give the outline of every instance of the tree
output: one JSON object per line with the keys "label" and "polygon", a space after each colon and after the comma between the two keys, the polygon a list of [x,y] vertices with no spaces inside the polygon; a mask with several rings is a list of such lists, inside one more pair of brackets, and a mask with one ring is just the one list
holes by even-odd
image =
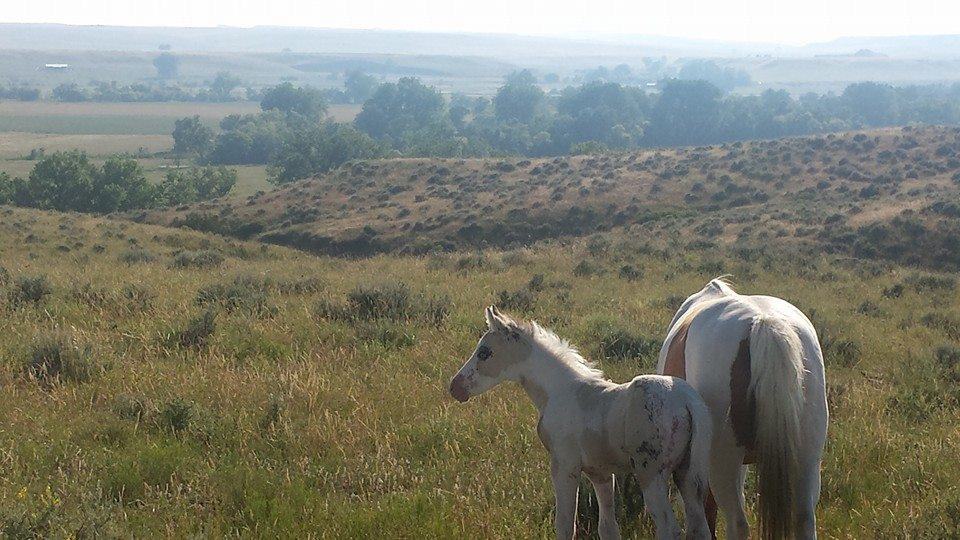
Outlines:
{"label": "tree", "polygon": [[55,100],[63,102],[78,102],[87,101],[89,96],[85,90],[81,88],[75,83],[64,83],[59,85],[52,90],[52,96]]}
{"label": "tree", "polygon": [[214,99],[218,101],[228,101],[232,100],[231,96],[231,92],[241,84],[241,80],[237,77],[225,71],[217,72],[215,79],[211,82],[210,87],[211,93]]}
{"label": "tree", "polygon": [[852,84],[846,87],[841,97],[845,103],[861,121],[870,126],[880,126],[889,125],[896,121],[897,115],[897,96],[894,88],[890,85],[873,82],[866,82]]}
{"label": "tree", "polygon": [[318,119],[326,115],[327,106],[321,92],[316,89],[308,87],[295,87],[291,82],[285,82],[272,88],[265,90],[261,102],[262,111],[278,110],[287,114],[297,114],[310,119]]}
{"label": "tree", "polygon": [[203,124],[199,116],[193,116],[180,119],[175,122],[175,128],[172,134],[174,141],[174,152],[183,155],[188,154],[205,155],[210,148],[213,137],[213,131]]}
{"label": "tree", "polygon": [[528,125],[537,113],[544,99],[544,93],[536,84],[536,80],[528,70],[523,70],[509,75],[504,86],[500,88],[494,99],[495,114],[500,119],[506,121],[517,121]]}
{"label": "tree", "polygon": [[117,156],[107,158],[100,171],[94,178],[91,200],[89,204],[89,210],[93,212],[104,213],[150,207],[156,202],[156,188],[148,182],[140,165],[136,160]]}
{"label": "tree", "polygon": [[58,152],[37,162],[26,181],[14,180],[12,189],[8,189],[8,196],[18,205],[57,210],[103,213],[149,207],[156,202],[156,189],[148,183],[140,165],[133,159],[116,156],[107,159],[100,169],[91,163],[84,152],[69,152]]}
{"label": "tree", "polygon": [[646,95],[640,89],[624,87],[617,83],[592,82],[577,88],[569,88],[564,91],[557,103],[558,117],[553,126],[553,140],[558,143],[560,151],[566,151],[571,145],[591,141],[613,148],[626,148],[637,145],[643,134],[643,125],[648,107]]}
{"label": "tree", "polygon": [[284,115],[276,111],[254,115],[231,115],[220,121],[221,133],[217,136],[213,151],[208,155],[209,162],[217,164],[267,164],[281,147],[282,132],[288,128]]}
{"label": "tree", "polygon": [[157,69],[158,75],[161,79],[171,79],[177,77],[180,61],[179,57],[165,51],[153,59],[153,66]]}
{"label": "tree", "polygon": [[37,162],[29,174],[26,187],[29,194],[29,205],[41,209],[52,209],[62,211],[73,211],[87,212],[91,210],[90,203],[92,196],[94,180],[97,170],[85,153],[75,151],[71,152],[58,152]]}
{"label": "tree", "polygon": [[273,183],[282,184],[328,171],[350,160],[375,158],[383,154],[382,148],[372,139],[349,124],[327,122],[322,124],[307,126],[302,130],[291,130],[287,132],[280,150],[273,161],[271,169]]}
{"label": "tree", "polygon": [[706,144],[715,139],[720,112],[720,98],[722,94],[716,87],[705,81],[690,81],[673,79],[665,81],[661,84],[662,90],[651,113],[647,142],[653,145],[687,145]]}
{"label": "tree", "polygon": [[362,110],[355,120],[355,124],[360,130],[374,138],[398,144],[405,139],[409,140],[415,133],[445,121],[444,114],[444,99],[436,89],[422,84],[420,80],[415,78],[402,78],[396,83],[386,83],[381,85],[370,99],[365,102]]}
{"label": "tree", "polygon": [[377,80],[373,77],[356,70],[347,73],[345,84],[345,90],[347,98],[353,103],[362,103],[371,97],[375,91],[378,85]]}
{"label": "tree", "polygon": [[226,195],[236,183],[237,177],[236,171],[221,166],[196,168],[185,171],[169,171],[160,186],[160,198],[166,205],[178,205],[217,198]]}
{"label": "tree", "polygon": [[683,64],[676,78],[683,80],[702,80],[710,83],[723,91],[728,92],[737,87],[750,85],[752,81],[748,73],[741,69],[719,66],[714,60],[693,60]]}

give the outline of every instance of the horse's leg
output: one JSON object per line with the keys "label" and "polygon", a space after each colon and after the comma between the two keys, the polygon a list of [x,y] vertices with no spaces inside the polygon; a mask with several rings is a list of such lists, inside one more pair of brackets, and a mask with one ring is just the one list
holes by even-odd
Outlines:
{"label": "horse's leg", "polygon": [[656,526],[656,539],[661,540],[675,540],[680,538],[680,531],[669,498],[669,487],[665,477],[658,475],[652,479],[642,490],[645,508],[650,514]]}
{"label": "horse's leg", "polygon": [[726,520],[727,539],[733,540],[749,538],[749,526],[746,518],[743,488],[746,468],[743,464],[744,452],[740,449],[721,444],[719,450],[715,444],[711,461],[710,476],[710,488],[714,495],[716,502],[723,513]]}
{"label": "horse's leg", "polygon": [[614,475],[598,474],[600,475],[588,475],[593,486],[597,498],[599,509],[599,536],[601,540],[618,540],[621,538],[618,524],[615,515],[615,503],[614,499],[615,487],[615,479]]}
{"label": "horse's leg", "polygon": [[685,538],[689,540],[711,539],[714,537],[712,529],[708,523],[708,519],[705,509],[707,482],[707,478],[699,478],[697,474],[691,472],[687,466],[675,472],[675,481],[679,489],[684,505],[686,533]]}
{"label": "horse's leg", "polygon": [[579,483],[579,470],[554,463],[551,468],[552,478],[555,494],[555,530],[557,540],[569,540],[575,537],[576,513]]}

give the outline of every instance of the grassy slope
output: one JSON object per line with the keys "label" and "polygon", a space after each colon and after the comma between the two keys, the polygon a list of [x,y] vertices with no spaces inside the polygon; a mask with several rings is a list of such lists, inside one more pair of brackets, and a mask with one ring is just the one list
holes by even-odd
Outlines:
{"label": "grassy slope", "polygon": [[[544,274],[543,287],[524,314],[538,318],[578,344],[617,381],[652,370],[654,350],[630,359],[602,356],[619,327],[633,343],[659,339],[677,303],[717,273],[735,272],[745,292],[776,293],[796,302],[816,319],[825,340],[832,422],[825,464],[820,523],[824,537],[942,537],[959,532],[960,470],[956,465],[960,397],[956,394],[957,367],[933,361],[937,345],[956,342],[960,301],[948,278],[934,290],[914,287],[916,273],[902,268],[772,251],[732,256],[722,250],[681,248],[677,240],[654,244],[620,235],[514,251],[429,257],[379,256],[357,260],[317,258],[278,247],[235,243],[197,233],[72,215],[1,209],[0,260],[11,276],[4,284],[0,376],[6,398],[0,402],[0,515],[6,533],[165,536],[240,534],[292,536],[541,537],[549,536],[551,499],[546,456],[535,436],[535,410],[515,387],[507,386],[462,406],[447,397],[444,386],[482,330],[481,308],[505,290],[522,290],[535,274]],[[340,301],[355,285],[404,280],[412,290],[449,297],[452,311],[440,330],[422,322],[350,324],[320,318],[313,313],[320,300]],[[231,282],[237,275],[269,277],[274,283],[265,302],[274,309],[222,311],[208,345],[182,349],[164,337],[198,314],[197,291],[205,285]],[[72,334],[105,369],[90,382],[67,381],[47,387],[22,375],[33,340],[57,330]],[[8,298],[17,277],[47,275],[54,292],[40,304],[12,305]],[[202,269],[170,267],[177,250],[213,249],[227,256],[221,266]],[[152,299],[143,310],[119,294],[130,284],[149,292]],[[117,259],[138,245],[158,259],[126,266]],[[320,290],[289,295],[279,291],[308,277],[321,280]],[[643,276],[631,282],[617,276],[623,264],[642,270]],[[652,534],[646,519],[624,525],[642,537]],[[907,284],[899,298],[881,293],[895,284]],[[573,270],[584,259],[593,273]]]}
{"label": "grassy slope", "polygon": [[960,131],[948,128],[898,128],[871,132],[740,143],[710,147],[655,150],[619,154],[535,160],[395,160],[349,165],[326,175],[243,200],[156,212],[145,216],[149,222],[172,223],[191,214],[233,216],[244,222],[262,223],[264,240],[320,252],[372,252],[388,250],[521,244],[544,237],[588,233],[621,225],[636,225],[644,235],[673,235],[724,243],[766,244],[771,237],[842,251],[831,238],[832,233],[894,218],[904,209],[922,210],[936,201],[955,200],[960,189]]}

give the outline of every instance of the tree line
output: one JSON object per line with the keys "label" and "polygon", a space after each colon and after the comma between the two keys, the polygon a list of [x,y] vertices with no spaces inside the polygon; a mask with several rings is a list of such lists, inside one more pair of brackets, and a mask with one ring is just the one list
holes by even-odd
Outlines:
{"label": "tree line", "polygon": [[213,199],[227,194],[236,183],[237,175],[235,171],[222,167],[198,167],[169,171],[161,183],[155,184],[148,181],[140,164],[134,159],[122,156],[109,157],[102,165],[95,165],[83,151],[56,152],[39,160],[26,178],[11,178],[5,173],[0,172],[0,203],[50,210],[102,213],[166,206],[172,206]]}
{"label": "tree line", "polygon": [[[960,84],[899,87],[873,82],[850,84],[840,95],[808,93],[795,98],[784,90],[767,90],[757,95],[730,95],[708,81],[676,78],[659,81],[655,90],[616,82],[596,80],[547,94],[528,70],[509,75],[493,97],[447,96],[414,77],[377,85],[352,123],[336,123],[326,118],[328,100],[321,90],[285,83],[263,91],[260,114],[230,115],[221,121],[218,133],[203,124],[198,117],[179,120],[173,134],[177,154],[192,154],[209,164],[270,164],[274,181],[283,182],[323,172],[350,160],[387,156],[478,157],[499,156],[535,157],[664,146],[703,145],[759,138],[772,138],[914,123],[960,124]],[[714,76],[740,77],[734,72]]]}

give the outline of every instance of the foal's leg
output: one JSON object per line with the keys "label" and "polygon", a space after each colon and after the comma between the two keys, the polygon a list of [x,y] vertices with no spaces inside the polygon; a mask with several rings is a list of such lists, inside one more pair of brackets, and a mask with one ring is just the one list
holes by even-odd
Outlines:
{"label": "foal's leg", "polygon": [[684,506],[686,533],[684,537],[688,540],[712,539],[713,535],[709,525],[705,509],[707,478],[698,478],[697,474],[692,473],[687,467],[675,472],[675,481],[680,491]]}
{"label": "foal's leg", "polygon": [[579,472],[577,468],[562,466],[557,463],[552,463],[551,470],[552,478],[555,494],[555,530],[557,540],[569,540],[575,537],[576,513],[579,483]]}
{"label": "foal's leg", "polygon": [[676,540],[680,538],[680,532],[669,497],[669,489],[666,478],[662,476],[655,476],[642,490],[645,508],[650,514],[656,526],[656,536],[658,540]]}
{"label": "foal's leg", "polygon": [[615,477],[612,475],[588,475],[595,490],[599,508],[599,535],[601,540],[620,540],[620,535],[619,527],[616,520],[615,513],[614,495],[615,489]]}

